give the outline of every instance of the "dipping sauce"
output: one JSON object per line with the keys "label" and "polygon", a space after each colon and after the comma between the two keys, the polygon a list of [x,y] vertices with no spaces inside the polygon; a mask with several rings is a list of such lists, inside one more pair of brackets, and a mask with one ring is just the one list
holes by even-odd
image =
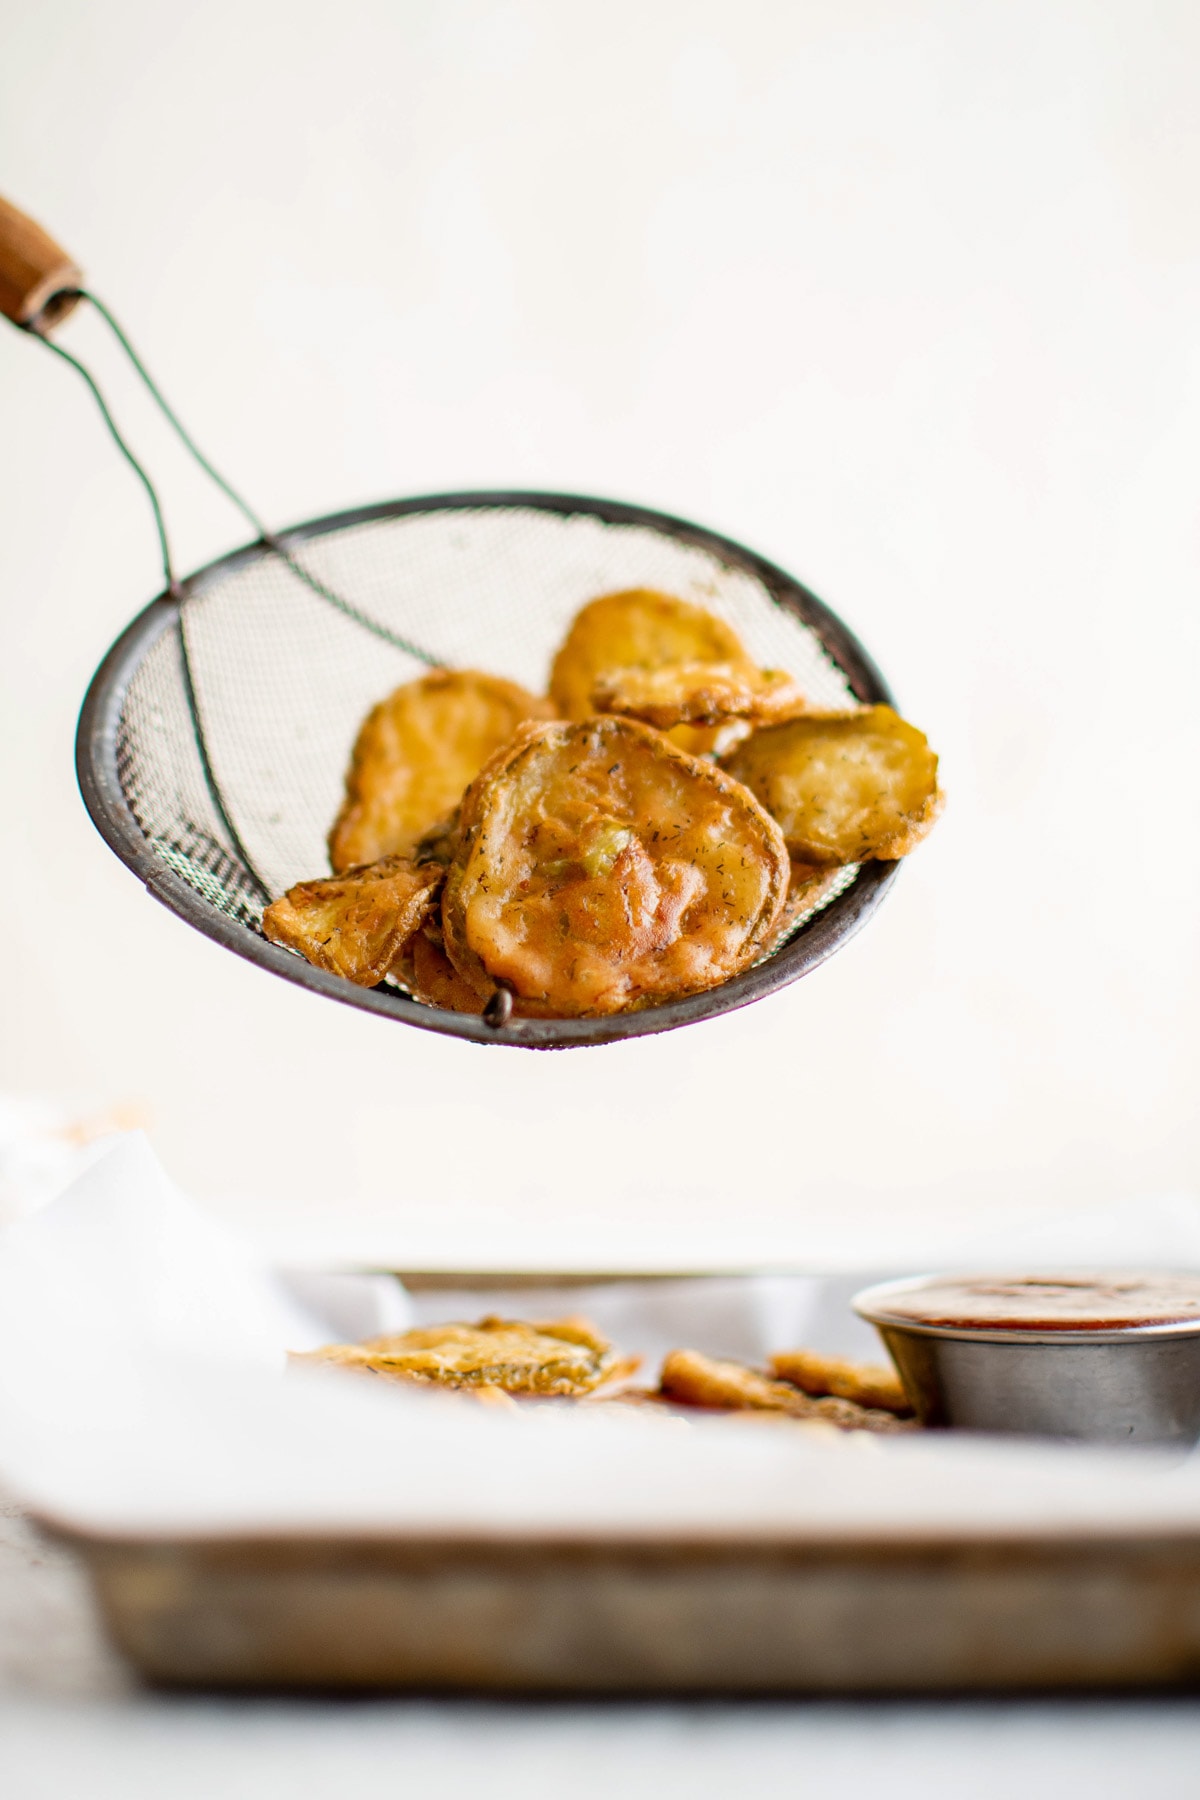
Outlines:
{"label": "dipping sauce", "polygon": [[872,1293],[870,1315],[878,1322],[889,1319],[919,1327],[965,1331],[1088,1332],[1200,1324],[1200,1275],[1169,1273],[1083,1272],[1046,1275],[987,1275],[930,1279],[924,1282],[898,1283]]}
{"label": "dipping sauce", "polygon": [[922,1426],[1110,1443],[1191,1446],[1200,1443],[1200,1273],[1072,1270],[1042,1272],[932,1275],[878,1284],[856,1294],[851,1302],[856,1313],[875,1326],[894,1361]]}

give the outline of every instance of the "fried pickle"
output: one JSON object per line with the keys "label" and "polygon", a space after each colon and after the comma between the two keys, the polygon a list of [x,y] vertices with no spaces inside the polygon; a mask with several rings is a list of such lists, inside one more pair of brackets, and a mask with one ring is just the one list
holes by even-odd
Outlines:
{"label": "fried pickle", "polygon": [[724,759],[722,766],[748,786],[779,822],[792,857],[819,866],[842,865],[872,859],[893,860],[909,853],[931,828],[941,808],[936,758],[923,734],[883,704],[844,713],[812,714],[758,730]]}
{"label": "fried pickle", "polygon": [[509,1395],[568,1397],[585,1395],[634,1371],[637,1359],[618,1359],[608,1341],[586,1320],[572,1318],[540,1324],[486,1316],[473,1325],[455,1322],[375,1337],[354,1345],[339,1344],[292,1356],[293,1364],[337,1366],[387,1378],[443,1387],[497,1390]]}
{"label": "fried pickle", "polygon": [[[719,663],[752,666],[736,633],[722,619],[688,602],[654,590],[638,588],[602,596],[581,608],[553,662],[549,692],[561,716],[576,721],[593,712],[592,691],[598,678],[616,669],[654,669],[669,663]],[[733,721],[714,727],[678,723],[669,730],[672,741],[693,755],[722,755],[745,735],[745,728]]]}
{"label": "fried pickle", "polygon": [[912,1415],[914,1409],[895,1370],[887,1366],[862,1364],[808,1350],[799,1349],[777,1353],[768,1360],[771,1373],[778,1379],[789,1383],[811,1396],[833,1396],[868,1408],[885,1410],[900,1416]]}
{"label": "fried pickle", "polygon": [[487,759],[524,720],[553,718],[553,706],[506,679],[470,670],[437,670],[402,686],[372,709],[360,728],[346,780],[345,799],[329,838],[330,863],[336,873],[393,853],[410,854],[424,835],[447,816]]}
{"label": "fried pickle", "polygon": [[446,952],[462,979],[485,998],[500,983],[513,993],[515,1010],[529,1017],[601,1016],[707,989],[750,966],[773,930],[785,901],[790,868],[780,829],[745,788],[710,762],[682,753],[655,730],[631,720],[594,717],[576,724],[526,725],[481,773],[464,798],[458,850],[448,875],[441,909]]}
{"label": "fried pickle", "polygon": [[760,726],[794,717],[808,710],[805,697],[793,678],[781,670],[761,670],[747,663],[690,662],[670,664],[651,669],[633,668],[615,670],[598,676],[592,688],[593,710],[633,717],[664,731],[680,725],[715,726],[737,719]]}
{"label": "fried pickle", "polygon": [[686,1404],[730,1411],[748,1410],[781,1413],[804,1420],[822,1420],[843,1430],[866,1430],[885,1434],[913,1428],[909,1422],[897,1418],[893,1412],[861,1406],[851,1401],[830,1397],[813,1399],[789,1383],[775,1380],[740,1363],[710,1358],[694,1350],[672,1351],[664,1361],[660,1381],[662,1392],[671,1399]]}
{"label": "fried pickle", "polygon": [[310,963],[362,986],[376,986],[392,968],[435,906],[444,878],[444,868],[436,863],[420,867],[404,856],[388,856],[373,864],[349,870],[341,876],[299,883],[265,909],[262,921],[264,934],[273,942],[301,953]]}
{"label": "fried pickle", "polygon": [[747,654],[733,630],[721,619],[688,602],[654,590],[638,588],[606,595],[590,602],[577,613],[552,665],[549,691],[562,716],[572,721],[584,718],[592,712],[592,692],[598,678],[614,670],[655,669],[670,663],[697,663],[748,664]]}

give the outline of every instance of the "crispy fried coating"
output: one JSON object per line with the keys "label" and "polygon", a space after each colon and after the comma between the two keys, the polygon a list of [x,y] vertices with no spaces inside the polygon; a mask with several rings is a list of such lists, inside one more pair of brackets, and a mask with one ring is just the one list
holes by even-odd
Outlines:
{"label": "crispy fried coating", "polygon": [[881,1365],[862,1364],[804,1349],[779,1352],[770,1358],[769,1367],[774,1377],[791,1384],[811,1396],[833,1396],[869,1408],[884,1410],[900,1416],[912,1415],[914,1409],[894,1368]]}
{"label": "crispy fried coating", "polygon": [[598,676],[592,691],[593,710],[636,718],[665,732],[678,725],[715,726],[738,718],[759,726],[795,717],[808,709],[805,697],[794,679],[783,671],[759,669],[747,663],[688,662],[665,665],[654,669],[633,668],[610,671]]}
{"label": "crispy fried coating", "polygon": [[747,663],[746,653],[735,632],[722,620],[695,605],[655,590],[636,588],[595,598],[578,612],[554,660],[550,680],[550,694],[562,717],[579,721],[593,711],[592,692],[598,678],[613,670],[654,669],[670,663]]}
{"label": "crispy fried coating", "polygon": [[631,1373],[635,1363],[617,1358],[607,1340],[586,1320],[574,1318],[542,1323],[515,1321],[488,1315],[473,1325],[455,1322],[375,1337],[355,1345],[334,1345],[292,1357],[293,1363],[332,1365],[383,1377],[456,1389],[500,1390],[503,1394],[569,1397],[591,1393],[604,1384]]}
{"label": "crispy fried coating", "polygon": [[712,987],[750,965],[773,930],[785,900],[790,870],[779,828],[747,790],[711,763],[682,753],[654,729],[626,719],[594,717],[576,724],[528,725],[486,767],[464,797],[459,848],[447,878],[441,911],[446,951],[460,976],[483,997],[501,982],[514,993],[514,1009],[528,1016],[573,1017],[610,1014]]}
{"label": "crispy fried coating", "polygon": [[457,805],[453,812],[429,828],[417,842],[412,852],[412,860],[419,864],[440,863],[446,868],[452,860],[457,843],[460,809]]}
{"label": "crispy fried coating", "polygon": [[936,758],[923,734],[883,704],[844,713],[812,714],[758,730],[724,759],[723,766],[749,787],[779,822],[792,857],[819,866],[843,865],[871,859],[892,860],[908,854],[931,828],[941,808]]}
{"label": "crispy fried coating", "polygon": [[691,1349],[671,1352],[664,1361],[660,1381],[663,1393],[677,1402],[710,1408],[783,1413],[804,1420],[823,1420],[843,1430],[865,1430],[886,1433],[911,1429],[909,1423],[884,1410],[867,1408],[850,1401],[831,1397],[813,1399],[789,1383],[776,1380],[736,1362],[710,1358]]}
{"label": "crispy fried coating", "polygon": [[473,670],[437,670],[398,688],[369,712],[358,734],[346,780],[345,799],[329,838],[330,863],[336,873],[392,853],[412,854],[419,840],[449,814],[486,760],[524,720],[553,718],[552,706],[511,681]]}
{"label": "crispy fried coating", "polygon": [[444,878],[444,868],[435,864],[419,867],[404,856],[388,856],[369,866],[353,869],[341,876],[297,884],[265,910],[261,924],[269,940],[301,953],[309,962],[362,986],[376,986],[404,953],[409,942],[435,906]]}
{"label": "crispy fried coating", "polygon": [[460,977],[445,952],[440,933],[429,925],[413,937],[401,974],[416,996],[430,1004],[452,1011],[480,1014],[485,999]]}
{"label": "crispy fried coating", "polygon": [[430,916],[410,941],[403,954],[393,966],[391,973],[402,981],[414,997],[426,1004],[448,1010],[476,1014],[481,1014],[486,997],[479,994],[460,978],[446,955],[439,916]]}
{"label": "crispy fried coating", "polygon": [[670,727],[665,735],[678,747],[695,756],[707,756],[714,760],[719,760],[729,753],[751,733],[753,727],[744,720],[729,719],[712,726],[682,724]]}

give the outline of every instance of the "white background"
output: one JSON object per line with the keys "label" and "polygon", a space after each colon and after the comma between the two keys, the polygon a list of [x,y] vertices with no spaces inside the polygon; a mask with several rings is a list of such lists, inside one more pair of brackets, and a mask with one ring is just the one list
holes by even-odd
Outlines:
{"label": "white background", "polygon": [[[0,1086],[140,1105],[168,1167],[193,1192],[262,1227],[308,1225],[345,1249],[384,1229],[395,1252],[541,1241],[539,1221],[574,1218],[581,1256],[659,1241],[686,1264],[708,1253],[782,1257],[1025,1210],[1071,1208],[1195,1181],[1197,1114],[1197,415],[1200,410],[1200,13],[1185,0],[609,0],[605,2],[117,0],[1,0],[0,189],[61,238],[123,320],[203,445],[275,523],[402,493],[491,484],[560,487],[661,505],[749,542],[805,579],[858,631],[942,756],[949,810],[867,932],[813,977],[753,1009],[681,1034],[549,1057],[460,1045],[332,1006],[238,962],[152,904],[92,831],[73,787],[72,726],[88,677],[110,640],[160,584],[147,505],[73,373],[15,331],[0,332],[0,683],[3,1039]],[[242,525],[199,487],[89,318],[78,318],[60,340],[93,364],[162,485],[185,569],[243,539]]]}

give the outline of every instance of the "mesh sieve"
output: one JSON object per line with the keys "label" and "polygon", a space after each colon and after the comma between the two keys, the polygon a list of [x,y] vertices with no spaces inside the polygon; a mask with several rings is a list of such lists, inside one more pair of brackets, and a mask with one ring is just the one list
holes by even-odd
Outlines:
{"label": "mesh sieve", "polygon": [[[790,671],[809,695],[828,704],[891,699],[881,676],[852,635],[804,586],[727,538],[666,515],[611,501],[543,493],[472,493],[390,502],[272,533],[198,449],[106,305],[81,286],[78,267],[41,227],[0,197],[0,313],[76,370],[90,388],[118,448],[146,489],[160,542],[166,589],[125,631],[97,671],[83,706],[77,737],[77,767],[83,799],[103,837],[157,898],[202,932],[251,961],[327,997],[424,1028],[472,1040],[549,1047],[599,1043],[668,1029],[731,1010],[793,981],[829,956],[867,918],[895,876],[896,864],[849,867],[821,906],[796,921],[789,939],[754,967],[710,992],[601,1020],[536,1020],[456,1014],[423,1004],[393,981],[365,991],[266,941],[260,922],[267,901],[327,868],[325,843],[360,720],[377,700],[430,665],[470,665],[542,690],[553,651],[580,605],[602,593],[647,586],[680,595],[726,618],[760,664]],[[126,442],[89,370],[50,336],[81,302],[95,309],[200,467],[249,521],[256,541],[181,581],[175,575],[161,506],[152,481]]]}
{"label": "mesh sieve", "polygon": [[471,493],[392,502],[307,523],[219,560],[153,602],[114,646],[93,681],[79,722],[78,767],[84,801],[105,839],[173,911],[250,960],[340,1001],[451,1035],[543,1047],[597,1043],[674,1027],[738,1007],[799,977],[830,955],[866,918],[896,873],[894,864],[846,869],[840,888],[796,924],[789,940],[753,969],[709,992],[626,1015],[590,1020],[510,1020],[503,1027],[422,1004],[393,982],[363,991],[264,939],[260,917],[267,900],[327,868],[326,835],[341,798],[344,772],[362,717],[380,697],[432,664],[481,667],[540,691],[554,650],[579,606],[599,593],[635,586],[660,587],[728,619],[758,662],[790,671],[813,698],[832,705],[891,698],[881,677],[848,630],[801,584],[734,542],[674,517],[615,502],[555,494]]}

